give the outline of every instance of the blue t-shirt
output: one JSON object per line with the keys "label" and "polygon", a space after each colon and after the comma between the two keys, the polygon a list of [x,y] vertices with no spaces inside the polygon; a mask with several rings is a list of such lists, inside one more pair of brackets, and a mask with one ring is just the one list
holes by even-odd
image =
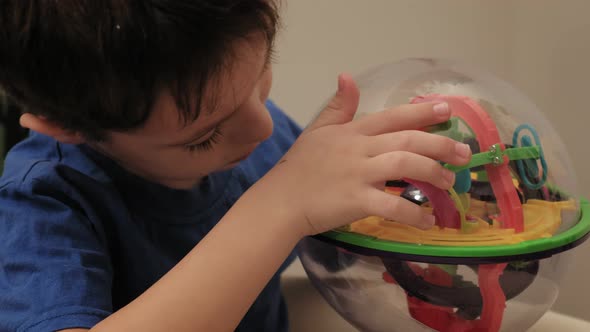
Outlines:
{"label": "blue t-shirt", "polygon": [[[288,149],[300,133],[300,128],[273,104],[266,102],[275,124],[272,136],[258,147],[250,157],[231,170],[212,174],[192,190],[175,190],[145,180],[128,172],[110,160],[85,146],[63,145],[48,137],[35,133],[15,147],[7,156],[4,173],[0,181],[0,331],[48,331],[77,327],[90,328],[140,295],[168,271],[210,231],[240,196],[272,167]],[[278,272],[262,292],[241,322],[237,331],[287,331],[286,307],[280,292]]]}

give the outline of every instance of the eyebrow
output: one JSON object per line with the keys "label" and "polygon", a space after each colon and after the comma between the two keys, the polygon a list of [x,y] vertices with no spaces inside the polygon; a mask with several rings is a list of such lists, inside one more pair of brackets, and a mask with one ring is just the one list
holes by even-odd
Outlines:
{"label": "eyebrow", "polygon": [[[177,142],[166,145],[169,146],[180,146],[187,145],[194,142],[199,140],[229,118],[235,113],[235,109],[219,120],[212,124],[206,127],[202,128],[197,132],[193,134],[190,138],[185,140],[181,142]],[[266,50],[265,61],[261,70],[261,71],[257,77],[257,82],[268,68],[273,58],[274,53],[274,49],[271,44]],[[237,104],[236,108],[240,107]],[[212,111],[208,113],[214,113]]]}

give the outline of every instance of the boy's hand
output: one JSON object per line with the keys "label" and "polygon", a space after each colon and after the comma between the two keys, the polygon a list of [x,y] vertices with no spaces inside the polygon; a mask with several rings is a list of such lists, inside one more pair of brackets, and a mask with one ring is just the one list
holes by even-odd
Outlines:
{"label": "boy's hand", "polygon": [[338,92],[319,116],[303,133],[284,157],[255,187],[263,192],[267,203],[284,210],[291,216],[288,220],[299,223],[302,236],[316,234],[347,224],[370,215],[375,215],[413,225],[420,228],[430,228],[434,223],[434,217],[418,206],[402,198],[383,192],[385,181],[407,178],[428,182],[439,188],[448,189],[454,184],[454,173],[443,168],[438,161],[454,164],[466,164],[472,156],[468,146],[448,138],[424,132],[417,129],[449,120],[450,111],[445,103],[437,105],[430,103],[405,105],[368,115],[352,122],[359,100],[359,92],[353,80],[348,75],[340,75]]}

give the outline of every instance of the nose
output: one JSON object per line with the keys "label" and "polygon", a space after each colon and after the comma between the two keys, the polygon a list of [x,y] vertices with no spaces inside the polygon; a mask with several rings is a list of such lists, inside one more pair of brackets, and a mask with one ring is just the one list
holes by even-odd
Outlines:
{"label": "nose", "polygon": [[233,143],[240,144],[258,143],[269,138],[273,130],[273,122],[270,114],[265,105],[265,101],[253,96],[240,106],[232,120],[232,130],[229,138]]}

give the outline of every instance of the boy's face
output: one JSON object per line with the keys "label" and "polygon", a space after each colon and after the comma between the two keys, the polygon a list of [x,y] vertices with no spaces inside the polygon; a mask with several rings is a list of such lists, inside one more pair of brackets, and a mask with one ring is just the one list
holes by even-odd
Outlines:
{"label": "boy's face", "polygon": [[237,41],[234,60],[208,88],[203,98],[203,105],[209,105],[210,98],[215,98],[216,110],[202,109],[196,121],[185,125],[180,117],[173,98],[168,92],[163,92],[155,102],[153,112],[141,128],[128,132],[109,132],[107,140],[93,146],[132,172],[147,179],[173,188],[186,189],[193,187],[207,174],[217,171],[231,168],[250,154],[256,146],[271,135],[273,127],[272,119],[265,106],[265,101],[269,94],[272,78],[266,43],[259,40]]}

